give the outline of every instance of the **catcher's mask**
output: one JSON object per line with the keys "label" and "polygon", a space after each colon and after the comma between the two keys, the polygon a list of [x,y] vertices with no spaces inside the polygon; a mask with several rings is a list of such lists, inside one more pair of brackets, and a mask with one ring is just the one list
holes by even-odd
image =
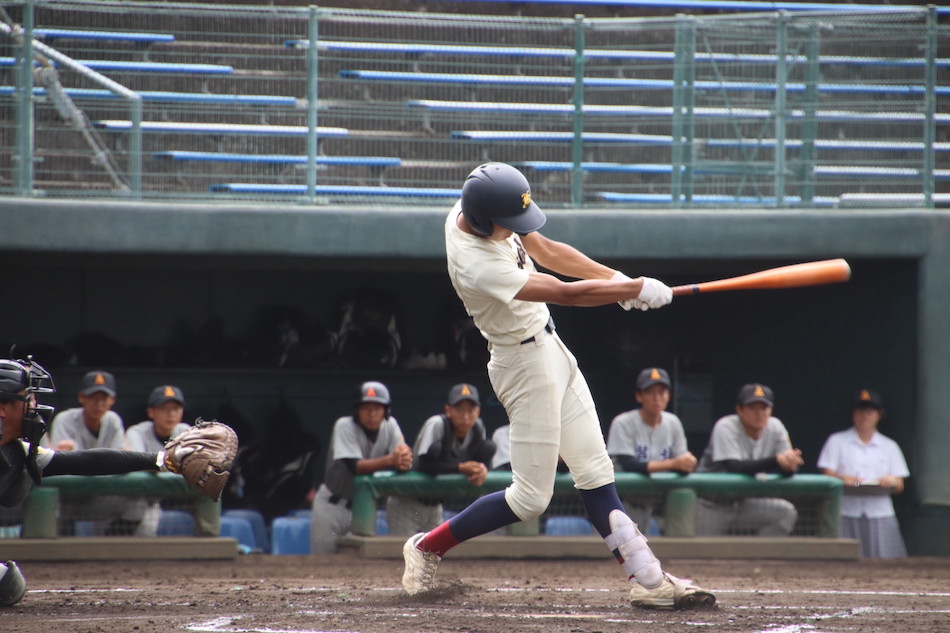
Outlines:
{"label": "catcher's mask", "polygon": [[[51,375],[42,366],[35,362],[28,356],[26,360],[0,359],[0,401],[9,402],[21,401],[27,403],[22,422],[21,438],[26,440],[30,446],[27,462],[27,469],[34,480],[39,484],[40,476],[36,461],[39,442],[46,431],[54,411],[54,407],[36,403],[35,394],[44,393],[55,393],[55,388]],[[0,425],[0,440],[3,440],[3,429]]]}
{"label": "catcher's mask", "polygon": [[463,184],[461,199],[461,210],[473,231],[482,236],[490,236],[493,232],[493,223],[519,234],[524,235],[538,230],[544,225],[546,217],[539,207],[532,201],[530,186],[526,178],[519,170],[505,163],[494,162],[483,164],[472,171]]}

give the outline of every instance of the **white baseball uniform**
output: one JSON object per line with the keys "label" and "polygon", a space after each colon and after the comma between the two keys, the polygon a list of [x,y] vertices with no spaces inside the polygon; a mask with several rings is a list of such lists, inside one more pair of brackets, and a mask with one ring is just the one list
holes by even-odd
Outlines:
{"label": "white baseball uniform", "polygon": [[465,233],[455,223],[461,208],[458,202],[446,218],[445,229],[448,275],[466,310],[488,342],[491,355],[488,367],[490,381],[510,420],[510,446],[513,483],[506,491],[505,498],[512,511],[522,520],[532,519],[544,512],[552,497],[559,453],[571,471],[578,489],[594,489],[614,482],[614,473],[590,391],[573,355],[552,329],[547,329],[551,316],[546,304],[515,299],[536,268],[515,234],[503,240],[492,240]]}

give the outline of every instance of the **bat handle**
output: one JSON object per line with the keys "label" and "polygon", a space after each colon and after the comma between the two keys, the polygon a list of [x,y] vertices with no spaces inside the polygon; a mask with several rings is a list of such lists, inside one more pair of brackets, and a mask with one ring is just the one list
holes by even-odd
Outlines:
{"label": "bat handle", "polygon": [[678,296],[692,294],[699,294],[701,290],[698,284],[690,284],[688,285],[675,286],[671,288],[674,296]]}

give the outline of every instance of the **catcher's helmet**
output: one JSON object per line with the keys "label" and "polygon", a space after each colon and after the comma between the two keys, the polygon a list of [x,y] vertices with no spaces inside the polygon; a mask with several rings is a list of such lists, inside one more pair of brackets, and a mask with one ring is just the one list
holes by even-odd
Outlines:
{"label": "catcher's helmet", "polygon": [[544,224],[546,219],[544,214],[531,198],[530,186],[524,175],[514,167],[504,163],[493,162],[481,165],[470,173],[463,185],[461,197],[461,209],[468,223],[475,232],[483,236],[490,236],[493,231],[492,222],[522,235],[539,230]]}
{"label": "catcher's helmet", "polygon": [[31,393],[52,393],[56,391],[50,374],[38,364],[29,358],[25,360],[0,359],[0,401],[26,401]]}
{"label": "catcher's helmet", "polygon": [[381,404],[388,409],[391,403],[389,391],[387,387],[380,382],[374,381],[369,381],[362,384],[360,390],[360,395],[356,403],[357,405],[365,403],[376,403]]}

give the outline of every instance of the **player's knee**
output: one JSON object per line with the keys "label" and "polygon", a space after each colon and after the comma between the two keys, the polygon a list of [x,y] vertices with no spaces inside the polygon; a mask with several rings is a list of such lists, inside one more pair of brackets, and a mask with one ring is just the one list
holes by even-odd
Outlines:
{"label": "player's knee", "polygon": [[5,563],[0,563],[0,607],[11,606],[19,602],[25,594],[26,588],[26,584],[25,579],[14,561],[8,561]]}
{"label": "player's knee", "polygon": [[513,512],[523,521],[531,520],[540,516],[547,508],[553,496],[553,490],[545,494],[538,493],[534,494],[527,494],[518,490],[512,490],[511,487],[506,495],[506,501]]}
{"label": "player's knee", "polygon": [[785,501],[780,518],[779,524],[782,530],[787,534],[791,533],[798,519],[798,512],[794,505],[791,502]]}

